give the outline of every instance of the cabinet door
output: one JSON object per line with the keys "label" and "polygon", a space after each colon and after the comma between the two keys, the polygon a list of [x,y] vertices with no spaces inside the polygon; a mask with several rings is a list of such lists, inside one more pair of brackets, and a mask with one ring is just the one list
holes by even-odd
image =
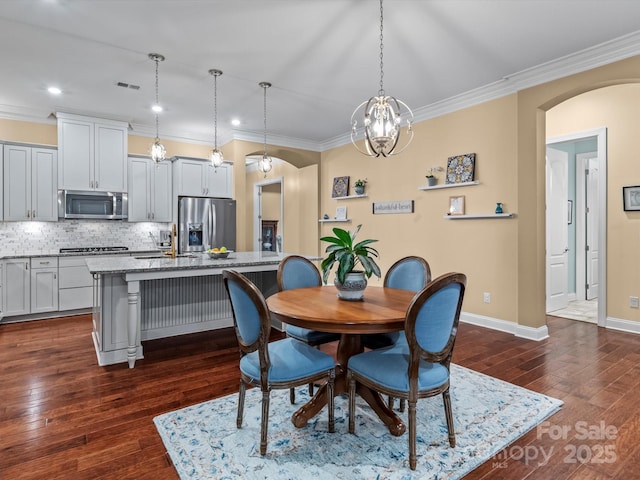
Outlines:
{"label": "cabinet door", "polygon": [[95,140],[96,144],[95,159],[94,188],[100,191],[127,192],[127,180],[126,176],[127,170],[127,134],[126,127],[116,126],[105,124],[95,123]]}
{"label": "cabinet door", "polygon": [[39,221],[58,221],[57,187],[57,152],[51,149],[33,148],[31,156],[32,157],[31,180],[31,195],[32,219]]}
{"label": "cabinet door", "polygon": [[29,268],[30,260],[27,258],[4,260],[3,294],[4,292],[4,316],[19,315],[30,313],[30,272]]}
{"label": "cabinet door", "polygon": [[151,221],[151,217],[150,200],[151,196],[150,185],[150,172],[151,168],[150,163],[147,159],[139,158],[129,158],[129,181],[128,204],[128,222],[134,222]]}
{"label": "cabinet door", "polygon": [[216,168],[209,164],[205,164],[205,168],[207,173],[207,177],[206,195],[211,197],[226,198],[232,198],[231,183],[231,172],[232,168],[229,164],[224,164]]}
{"label": "cabinet door", "polygon": [[203,167],[206,163],[201,161],[181,160],[177,160],[179,186],[178,187],[178,195],[191,196],[202,196],[206,195],[204,186],[206,181],[204,177]]}
{"label": "cabinet door", "polygon": [[58,119],[58,151],[60,162],[58,170],[58,184],[60,189],[81,190],[89,190],[94,188],[93,180],[94,176],[94,150],[95,146],[94,135],[94,126],[92,122],[72,119]]}
{"label": "cabinet door", "polygon": [[151,183],[152,187],[151,193],[152,195],[152,220],[158,222],[172,222],[172,182],[171,167],[168,162],[163,162],[156,165],[152,165],[150,169],[152,181]]}
{"label": "cabinet door", "polygon": [[31,269],[31,313],[58,311],[58,268],[49,268],[47,269]]}
{"label": "cabinet door", "polygon": [[5,221],[22,221],[31,219],[31,148],[23,146],[4,145],[4,217]]}

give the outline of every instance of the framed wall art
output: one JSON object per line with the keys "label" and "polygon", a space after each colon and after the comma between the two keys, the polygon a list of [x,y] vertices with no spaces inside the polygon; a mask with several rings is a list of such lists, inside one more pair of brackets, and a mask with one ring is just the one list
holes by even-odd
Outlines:
{"label": "framed wall art", "polygon": [[624,211],[640,211],[640,186],[623,186],[623,201]]}
{"label": "framed wall art", "polygon": [[474,175],[476,154],[473,153],[453,156],[448,158],[446,174],[446,184],[451,184],[471,182],[474,180]]}
{"label": "framed wall art", "polygon": [[341,177],[336,177],[333,179],[332,198],[340,197],[344,197],[348,195],[349,189],[349,182],[350,176],[343,176]]}
{"label": "framed wall art", "polygon": [[336,207],[336,214],[335,219],[338,220],[346,220],[347,218],[347,208],[346,206]]}
{"label": "framed wall art", "polygon": [[464,215],[465,209],[465,196],[451,196],[449,200],[449,208],[448,215]]}

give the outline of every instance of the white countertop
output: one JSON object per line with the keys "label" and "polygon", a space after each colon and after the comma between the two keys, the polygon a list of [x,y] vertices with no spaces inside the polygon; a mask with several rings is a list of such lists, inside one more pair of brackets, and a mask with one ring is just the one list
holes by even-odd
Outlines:
{"label": "white countertop", "polygon": [[[114,257],[93,257],[86,260],[90,273],[97,274],[137,273],[182,270],[217,269],[271,265],[278,265],[282,259],[290,255],[289,253],[279,253],[263,251],[252,251],[250,252],[232,252],[227,259],[212,259],[205,253],[195,253],[191,256],[172,258],[168,256],[161,258]],[[306,257],[315,261],[321,257]]]}

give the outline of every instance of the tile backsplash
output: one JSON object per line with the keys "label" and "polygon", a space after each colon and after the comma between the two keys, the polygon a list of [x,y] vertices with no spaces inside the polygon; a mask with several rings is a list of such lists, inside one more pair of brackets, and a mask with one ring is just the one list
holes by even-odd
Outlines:
{"label": "tile backsplash", "polygon": [[12,253],[25,252],[56,252],[61,248],[74,247],[125,246],[131,249],[152,249],[156,248],[150,232],[158,242],[159,236],[159,231],[170,229],[170,224],[160,223],[133,222],[105,220],[61,220],[57,222],[0,222],[0,251]]}

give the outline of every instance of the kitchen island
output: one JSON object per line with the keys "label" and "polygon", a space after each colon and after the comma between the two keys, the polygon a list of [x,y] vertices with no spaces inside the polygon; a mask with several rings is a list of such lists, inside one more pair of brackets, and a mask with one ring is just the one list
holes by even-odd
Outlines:
{"label": "kitchen island", "polygon": [[99,365],[105,365],[128,362],[130,368],[134,367],[136,359],[143,358],[142,341],[233,326],[232,312],[222,280],[222,270],[229,269],[239,271],[253,281],[266,297],[277,291],[276,275],[279,262],[289,254],[262,252],[232,252],[227,259],[212,259],[206,254],[198,253],[174,258],[160,255],[149,257],[91,258],[86,260],[87,266],[94,279],[93,332],[93,338]]}

